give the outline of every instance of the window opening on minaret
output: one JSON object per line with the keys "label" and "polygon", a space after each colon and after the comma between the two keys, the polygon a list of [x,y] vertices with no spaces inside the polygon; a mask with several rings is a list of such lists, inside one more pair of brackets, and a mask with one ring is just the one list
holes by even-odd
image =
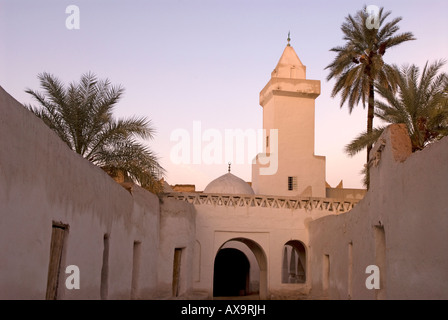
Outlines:
{"label": "window opening on minaret", "polygon": [[289,191],[296,190],[297,188],[297,177],[295,176],[289,176],[288,179],[288,189]]}

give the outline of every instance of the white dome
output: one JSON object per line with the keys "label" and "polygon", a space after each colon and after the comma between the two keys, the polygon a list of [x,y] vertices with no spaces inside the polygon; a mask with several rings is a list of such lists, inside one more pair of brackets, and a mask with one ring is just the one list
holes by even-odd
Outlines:
{"label": "white dome", "polygon": [[206,187],[203,192],[206,193],[232,194],[254,194],[253,190],[249,184],[240,178],[230,173],[227,173],[210,182]]}

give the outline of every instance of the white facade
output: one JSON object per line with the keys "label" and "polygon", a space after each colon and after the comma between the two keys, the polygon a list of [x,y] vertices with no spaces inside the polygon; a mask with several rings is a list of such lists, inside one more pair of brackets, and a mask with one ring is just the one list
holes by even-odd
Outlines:
{"label": "white facade", "polygon": [[[325,170],[325,157],[314,155],[315,105],[315,100],[320,94],[320,81],[306,79],[306,68],[301,62],[293,48],[287,45],[276,67],[272,73],[270,80],[260,93],[260,104],[263,108],[263,127],[266,131],[266,139],[265,152],[269,157],[271,161],[268,165],[277,167],[277,171],[273,174],[264,174],[262,171],[265,167],[263,154],[258,155],[252,170],[252,185],[255,193],[260,194],[291,196],[305,196],[326,197]],[[278,136],[274,136],[276,131]]]}
{"label": "white facade", "polygon": [[[256,195],[188,193],[172,193],[165,196],[166,198],[181,200],[194,205],[196,213],[195,228],[195,264],[193,287],[194,291],[202,293],[205,297],[213,298],[214,263],[219,250],[224,247],[235,248],[228,243],[236,241],[245,244],[256,258],[257,263],[252,265],[259,273],[259,292],[252,292],[264,299],[306,296],[310,289],[308,278],[308,252],[309,234],[307,229],[310,222],[320,217],[332,214],[338,214],[351,209],[358,202],[354,200],[345,200],[310,198],[283,197]],[[291,283],[282,281],[282,273],[284,257],[284,247],[291,241],[296,243],[297,250],[305,252],[305,281],[301,283]]]}
{"label": "white facade", "polygon": [[[411,143],[404,124],[388,126],[371,151],[370,186],[368,193],[351,211],[335,216],[329,216],[311,222],[309,226],[311,253],[309,263],[313,270],[310,281],[313,297],[325,297],[329,299],[382,299],[401,300],[448,299],[448,210],[446,206],[448,191],[448,136],[421,151],[412,153]],[[370,265],[378,266],[378,289],[368,289],[366,283],[372,271],[366,272]]]}

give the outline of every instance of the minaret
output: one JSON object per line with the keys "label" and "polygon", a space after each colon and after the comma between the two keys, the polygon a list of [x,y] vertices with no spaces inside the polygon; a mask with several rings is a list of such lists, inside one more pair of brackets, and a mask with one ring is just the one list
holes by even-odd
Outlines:
{"label": "minaret", "polygon": [[[290,38],[288,33],[288,43],[273,72],[269,81],[260,93],[260,104],[263,109],[263,128],[266,132],[265,153],[257,155],[252,168],[252,186],[256,194],[280,195],[285,196],[305,196],[326,197],[325,174],[325,157],[314,155],[315,104],[315,100],[320,94],[320,80],[306,80],[306,68],[302,63],[290,43]],[[267,170],[268,166],[275,169],[276,164],[278,170]]]}

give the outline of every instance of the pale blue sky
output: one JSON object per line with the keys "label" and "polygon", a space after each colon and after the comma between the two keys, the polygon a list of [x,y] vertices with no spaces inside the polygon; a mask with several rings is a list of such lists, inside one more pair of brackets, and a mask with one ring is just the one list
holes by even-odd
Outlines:
{"label": "pale blue sky", "polygon": [[[291,32],[291,43],[307,70],[307,78],[321,81],[321,95],[316,101],[316,127],[315,154],[326,156],[327,181],[334,186],[343,178],[345,187],[360,187],[364,153],[350,159],[343,152],[344,146],[366,126],[366,111],[360,106],[350,115],[345,107],[339,109],[339,99],[330,97],[333,82],[326,82],[327,70],[323,70],[335,56],[328,49],[343,43],[340,26],[347,14],[354,14],[365,4],[373,4],[392,11],[391,17],[401,16],[400,32],[412,31],[417,39],[390,50],[384,57],[387,63],[414,63],[422,67],[425,62],[447,57],[448,47],[448,2],[443,0],[413,1],[276,1],[215,0],[203,1],[126,1],[96,0],[82,1],[46,0],[40,1],[0,0],[0,85],[21,103],[30,103],[30,97],[24,93],[25,88],[39,89],[37,74],[44,71],[52,73],[65,82],[77,81],[82,73],[93,71],[100,78],[109,78],[113,84],[120,84],[127,89],[116,110],[117,116],[143,115],[151,118],[158,134],[149,146],[160,155],[162,164],[167,170],[167,179],[170,184],[183,183],[196,184],[198,190],[202,190],[208,182],[226,172],[228,165],[175,165],[170,160],[170,150],[176,143],[170,141],[170,135],[175,129],[182,128],[192,133],[194,121],[201,121],[202,129],[258,129],[262,127],[262,109],[259,105],[259,93],[267,82],[286,44],[287,33]],[[80,30],[68,30],[64,24],[68,15],[64,12],[68,5],[77,5],[80,10]],[[251,168],[249,164],[232,166],[232,172],[247,181],[251,181]]]}

